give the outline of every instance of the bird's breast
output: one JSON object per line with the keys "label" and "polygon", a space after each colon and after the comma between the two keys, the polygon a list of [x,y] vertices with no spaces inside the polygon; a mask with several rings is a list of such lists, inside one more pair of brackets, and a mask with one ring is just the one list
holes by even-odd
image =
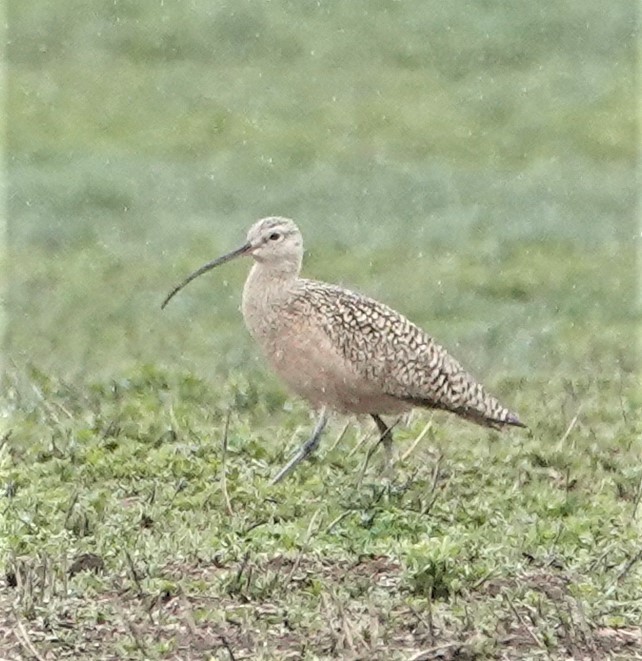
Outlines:
{"label": "bird's breast", "polygon": [[394,398],[390,397],[363,375],[358,373],[327,336],[322,327],[309,318],[299,317],[294,320],[285,314],[266,325],[260,323],[258,328],[247,326],[261,348],[270,366],[289,389],[316,407],[327,406],[337,411],[359,413],[392,413],[408,408]]}

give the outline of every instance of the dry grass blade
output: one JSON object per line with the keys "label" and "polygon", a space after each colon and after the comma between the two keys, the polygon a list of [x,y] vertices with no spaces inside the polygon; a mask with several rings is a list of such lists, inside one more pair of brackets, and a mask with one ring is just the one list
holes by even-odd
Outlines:
{"label": "dry grass blade", "polygon": [[441,653],[449,649],[461,647],[461,642],[449,642],[432,647],[421,651],[408,658],[407,661],[428,661],[432,658],[439,658],[435,655],[441,655]]}
{"label": "dry grass blade", "polygon": [[227,456],[229,427],[231,414],[231,410],[228,410],[225,422],[224,432],[223,434],[221,466],[221,489],[223,496],[226,511],[229,516],[233,516],[234,513],[231,504],[227,488],[226,462]]}
{"label": "dry grass blade", "polygon": [[30,653],[39,661],[45,661],[45,657],[40,654],[33,643],[29,634],[23,624],[22,620],[14,609],[13,612],[17,627],[14,631],[18,639],[23,646]]}
{"label": "dry grass blade", "polygon": [[313,529],[317,519],[321,512],[321,509],[317,509],[313,514],[310,520],[305,537],[301,545],[301,549],[297,555],[292,567],[285,580],[285,586],[291,582],[292,578],[299,567],[303,557],[307,550],[310,541],[313,536]]}
{"label": "dry grass blade", "polygon": [[370,438],[371,434],[367,433],[361,435],[361,436],[355,445],[348,454],[348,458],[350,458],[356,454],[360,449],[363,444]]}
{"label": "dry grass blade", "polygon": [[432,420],[430,420],[425,426],[413,442],[411,446],[406,450],[400,458],[402,462],[406,461],[419,444],[425,437],[432,426]]}
{"label": "dry grass blade", "polygon": [[642,547],[635,554],[630,557],[616,577],[614,582],[618,583],[627,576],[635,565],[642,560]]}
{"label": "dry grass blade", "polygon": [[347,421],[342,428],[336,439],[333,444],[329,447],[327,452],[330,453],[336,449],[336,448],[343,439],[345,435],[351,424],[351,422]]}
{"label": "dry grass blade", "polygon": [[579,417],[582,408],[583,407],[579,406],[576,413],[571,420],[564,433],[560,439],[557,445],[558,449],[561,449],[564,445],[567,439],[573,430],[578,421]]}
{"label": "dry grass blade", "polygon": [[331,533],[338,524],[350,515],[353,514],[353,510],[346,510],[338,516],[329,524],[325,530],[326,534]]}
{"label": "dry grass blade", "polygon": [[139,599],[144,598],[145,594],[144,590],[137,571],[134,564],[133,560],[129,552],[125,548],[124,553],[130,572],[131,577],[136,587],[137,591],[137,595]]}
{"label": "dry grass blade", "polygon": [[641,474],[636,490],[636,494],[634,500],[631,516],[631,519],[634,520],[637,516],[638,509],[642,498],[642,476]]}
{"label": "dry grass blade", "polygon": [[543,650],[547,651],[547,648],[544,642],[538,637],[533,628],[524,618],[520,612],[518,611],[509,595],[505,592],[502,596],[519,622],[527,632],[532,639],[536,644],[539,647]]}
{"label": "dry grass blade", "polygon": [[231,661],[237,661],[234,653],[230,644],[225,636],[221,635],[220,634],[220,638],[222,645],[226,650],[229,656],[230,660]]}
{"label": "dry grass blade", "polygon": [[422,509],[422,515],[426,515],[432,508],[437,498],[437,489],[440,477],[441,477],[441,466],[443,455],[439,454],[433,470],[431,482],[431,487],[425,504]]}

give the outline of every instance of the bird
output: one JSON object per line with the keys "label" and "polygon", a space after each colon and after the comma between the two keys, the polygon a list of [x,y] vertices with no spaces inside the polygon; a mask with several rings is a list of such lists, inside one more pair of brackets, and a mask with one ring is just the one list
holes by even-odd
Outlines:
{"label": "bird", "polygon": [[256,221],[248,231],[246,240],[240,247],[203,265],[170,291],[162,303],[161,309],[191,281],[214,268],[241,256],[250,256],[254,261],[243,287],[241,310],[247,329],[262,351],[268,363],[289,389],[307,401],[319,413],[312,435],[271,481],[278,484],[317,449],[331,412],[371,415],[387,450],[392,442],[391,428],[380,416],[403,413],[416,407],[445,410],[476,424],[498,430],[507,427],[527,427],[516,414],[502,405],[439,344],[431,336],[400,313],[378,301],[340,286],[301,277],[304,250],[302,234],[293,220],[276,215]]}

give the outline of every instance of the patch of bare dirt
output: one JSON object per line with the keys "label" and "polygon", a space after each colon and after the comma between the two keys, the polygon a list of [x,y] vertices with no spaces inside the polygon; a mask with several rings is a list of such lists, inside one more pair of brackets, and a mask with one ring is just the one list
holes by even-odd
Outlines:
{"label": "patch of bare dirt", "polygon": [[[144,568],[131,566],[129,574],[108,577],[98,561],[78,558],[78,572],[100,573],[101,588],[80,590],[72,583],[63,597],[59,585],[44,581],[44,568],[24,562],[14,574],[14,582],[5,580],[0,590],[0,659],[48,661],[56,659],[125,659],[156,658],[187,661],[208,658],[239,660],[256,658],[299,659],[307,655],[324,658],[423,661],[448,661],[489,658],[510,660],[536,656],[554,659],[642,658],[642,628],[617,629],[591,626],[569,589],[573,579],[561,572],[538,569],[510,579],[489,579],[465,599],[497,602],[498,614],[495,636],[478,632],[474,620],[463,626],[454,624],[446,603],[436,603],[417,610],[405,597],[401,565],[387,556],[365,556],[352,560],[296,554],[247,558],[235,563],[216,562],[168,563],[161,573],[167,585],[154,594],[143,591]],[[520,589],[533,591],[541,597],[532,608],[514,597]]]}

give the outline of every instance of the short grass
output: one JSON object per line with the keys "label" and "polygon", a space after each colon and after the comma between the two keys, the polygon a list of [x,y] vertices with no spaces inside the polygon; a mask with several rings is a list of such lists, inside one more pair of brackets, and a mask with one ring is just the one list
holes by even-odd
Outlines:
{"label": "short grass", "polygon": [[[8,230],[5,349],[0,446],[0,659],[495,659],[642,658],[641,444],[637,201],[634,7],[583,0],[564,3],[310,2],[233,3],[75,2],[8,3]],[[264,367],[244,332],[238,306],[245,267],[232,264],[192,285],[161,313],[159,303],[172,285],[203,262],[237,245],[251,220],[271,212],[294,216],[307,243],[306,274],[366,291],[399,309],[430,331],[529,424],[529,431],[487,432],[439,413],[417,412],[397,423],[393,466],[387,466],[368,420],[334,419],[318,455],[276,488],[268,482],[311,429],[306,405],[286,394]]]}
{"label": "short grass", "polygon": [[11,399],[20,413],[2,447],[5,494],[3,531],[6,586],[2,626],[14,632],[15,650],[34,648],[55,658],[425,658],[634,658],[641,648],[640,500],[642,493],[639,402],[628,399],[633,377],[620,372],[616,381],[582,379],[554,382],[505,378],[497,387],[531,424],[531,432],[497,436],[439,416],[414,416],[397,428],[394,466],[388,470],[377,452],[365,463],[376,439],[368,425],[334,426],[321,453],[282,485],[271,487],[268,480],[301,440],[310,423],[304,406],[285,407],[281,393],[258,374],[234,373],[217,386],[194,376],[150,367],[105,384],[83,389],[33,372],[10,384]]}

